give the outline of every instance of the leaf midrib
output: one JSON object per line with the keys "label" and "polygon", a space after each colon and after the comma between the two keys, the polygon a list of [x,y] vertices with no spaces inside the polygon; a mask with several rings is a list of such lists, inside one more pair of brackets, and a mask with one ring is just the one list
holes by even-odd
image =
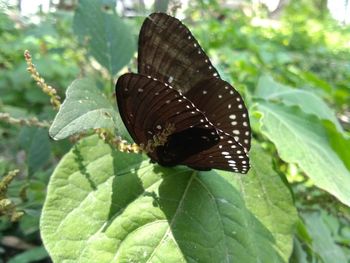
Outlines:
{"label": "leaf midrib", "polygon": [[[196,172],[193,172],[189,180],[182,197],[177,208],[173,217],[165,233],[162,238],[159,242],[157,246],[153,251],[149,258],[147,259],[146,263],[151,262],[150,260],[152,259],[156,252],[156,251],[161,245],[169,235],[171,231],[171,227],[172,227],[177,217],[179,212],[180,212],[186,196],[191,184],[194,179],[195,175],[196,177]],[[177,242],[175,241],[177,240],[173,239],[175,243]]]}

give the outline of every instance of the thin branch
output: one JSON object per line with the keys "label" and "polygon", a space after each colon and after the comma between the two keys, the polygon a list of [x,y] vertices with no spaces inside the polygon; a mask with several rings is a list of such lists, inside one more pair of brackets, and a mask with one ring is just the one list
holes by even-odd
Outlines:
{"label": "thin branch", "polygon": [[50,127],[50,123],[46,121],[40,121],[35,117],[26,119],[20,118],[14,118],[9,115],[11,114],[0,112],[0,120],[5,122],[9,124],[15,125],[26,126],[31,126],[43,128],[48,128]]}

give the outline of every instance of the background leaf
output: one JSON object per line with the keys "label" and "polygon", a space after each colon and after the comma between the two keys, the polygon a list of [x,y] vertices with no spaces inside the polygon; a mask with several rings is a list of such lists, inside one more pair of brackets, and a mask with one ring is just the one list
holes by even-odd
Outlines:
{"label": "background leaf", "polygon": [[58,113],[55,118],[53,123],[50,128],[49,132],[50,136],[56,140],[63,139],[71,135],[93,128],[108,128],[113,129],[116,127],[115,123],[117,114],[109,101],[98,91],[93,80],[87,79],[77,79],[68,88],[66,94],[66,98],[64,102],[61,106]]}
{"label": "background leaf", "polygon": [[279,101],[289,106],[298,106],[306,113],[315,115],[321,119],[328,120],[334,123],[339,131],[343,131],[337,119],[333,110],[319,97],[313,92],[303,89],[292,88],[282,84],[275,81],[268,75],[264,75],[259,78],[257,87],[255,91],[255,96],[263,99],[269,101]]}
{"label": "background leaf", "polygon": [[44,259],[47,258],[48,255],[44,247],[40,246],[42,247],[36,247],[34,248],[21,253],[14,257],[9,260],[8,263],[27,263],[36,262]]}
{"label": "background leaf", "polygon": [[28,166],[28,171],[30,175],[31,175],[41,168],[47,163],[50,158],[51,152],[51,146],[49,141],[49,137],[46,129],[37,128],[31,127],[24,127],[21,132],[19,138],[21,144],[24,149],[26,149]]}
{"label": "background leaf", "polygon": [[346,263],[348,262],[344,254],[340,248],[333,240],[330,232],[328,228],[325,224],[322,219],[322,215],[318,213],[306,213],[302,215],[308,229],[309,233],[313,240],[312,246],[315,252],[319,254],[324,262],[329,262]]}
{"label": "background leaf", "polygon": [[80,0],[74,19],[74,31],[78,36],[81,43],[87,44],[89,52],[99,63],[107,69],[112,76],[118,72],[121,68],[127,64],[132,57],[136,50],[135,39],[129,32],[133,30],[119,18],[117,14],[113,11],[114,9],[109,5],[97,0]]}
{"label": "background leaf", "polygon": [[347,169],[342,161],[333,150],[328,141],[326,131],[319,120],[306,114],[295,108],[261,102],[257,105],[258,110],[263,115],[261,119],[262,131],[275,145],[281,158],[287,162],[293,163],[297,163],[301,168],[313,181],[317,186],[327,191],[336,197],[345,204],[350,205],[350,193],[348,187],[350,184],[350,173]]}
{"label": "background leaf", "polygon": [[349,171],[350,171],[350,137],[345,135],[337,130],[333,124],[333,123],[325,121],[323,124],[325,126],[329,140],[330,144],[334,150],[343,161]]}

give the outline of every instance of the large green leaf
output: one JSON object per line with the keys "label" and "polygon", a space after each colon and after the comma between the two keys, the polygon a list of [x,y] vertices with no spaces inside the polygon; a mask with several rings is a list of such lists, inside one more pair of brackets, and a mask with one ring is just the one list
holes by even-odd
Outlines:
{"label": "large green leaf", "polygon": [[[252,171],[246,176],[225,173],[221,175],[214,171],[208,172],[197,172],[182,166],[171,169],[162,168],[136,155],[116,152],[94,136],[81,141],[73,150],[64,157],[51,178],[41,220],[41,232],[44,243],[54,261],[59,262],[214,262],[286,262],[290,252],[295,212],[288,189],[283,185],[277,174],[267,167],[271,165],[268,158],[262,157],[263,153],[254,147],[252,156],[254,165]],[[233,179],[234,175],[242,177]]]}
{"label": "large green leaf", "polygon": [[111,104],[96,87],[95,83],[89,79],[76,79],[68,88],[66,94],[66,98],[54,120],[53,124],[50,128],[49,133],[52,138],[56,140],[63,139],[69,136],[91,128],[114,128],[117,114]]}
{"label": "large green leaf", "polygon": [[328,141],[327,132],[319,119],[313,116],[307,115],[295,107],[290,107],[269,103],[262,102],[257,105],[258,110],[263,115],[261,119],[262,131],[275,145],[281,158],[287,162],[297,163],[301,168],[314,182],[319,187],[327,191],[336,197],[345,204],[350,205],[350,174],[343,162],[332,148]]}
{"label": "large green leaf", "polygon": [[228,180],[236,180],[238,183],[240,191],[248,208],[264,225],[270,232],[274,234],[276,241],[275,246],[276,248],[287,262],[293,248],[292,233],[298,218],[296,210],[293,205],[292,197],[288,192],[288,190],[281,179],[272,168],[272,162],[270,157],[260,149],[254,145],[253,149],[250,154],[252,162],[252,166],[248,176],[237,176],[233,177],[231,173],[225,178]]}
{"label": "large green leaf", "polygon": [[132,57],[136,50],[135,40],[130,27],[126,24],[123,21],[112,9],[115,9],[101,0],[80,0],[74,19],[74,31],[78,36],[82,44],[87,44],[89,52],[93,57],[113,75],[117,73],[121,68],[127,64]]}
{"label": "large green leaf", "polygon": [[333,110],[319,97],[315,93],[302,89],[291,88],[291,87],[282,84],[275,81],[268,75],[264,75],[259,78],[257,87],[255,91],[255,96],[270,101],[280,101],[289,106],[298,106],[306,113],[313,114],[317,116],[321,119],[328,120],[334,123],[338,130],[342,130],[341,126],[338,121]]}

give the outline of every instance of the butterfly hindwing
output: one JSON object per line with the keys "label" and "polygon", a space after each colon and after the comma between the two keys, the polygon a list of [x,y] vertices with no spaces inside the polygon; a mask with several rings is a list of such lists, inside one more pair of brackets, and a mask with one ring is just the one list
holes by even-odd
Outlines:
{"label": "butterfly hindwing", "polygon": [[227,82],[218,78],[211,78],[202,81],[188,91],[186,96],[198,109],[202,111],[205,115],[213,124],[216,128],[221,130],[229,135],[233,136],[236,141],[245,148],[245,151],[248,152],[250,148],[250,142],[251,132],[248,113],[243,100],[239,93]]}
{"label": "butterfly hindwing", "polygon": [[243,173],[247,173],[249,169],[249,159],[243,147],[234,140],[231,136],[219,131],[220,140],[218,144],[213,145],[212,147],[197,154],[186,160],[184,164],[185,164],[191,167],[195,167],[196,169],[205,170],[209,168],[236,172]]}

